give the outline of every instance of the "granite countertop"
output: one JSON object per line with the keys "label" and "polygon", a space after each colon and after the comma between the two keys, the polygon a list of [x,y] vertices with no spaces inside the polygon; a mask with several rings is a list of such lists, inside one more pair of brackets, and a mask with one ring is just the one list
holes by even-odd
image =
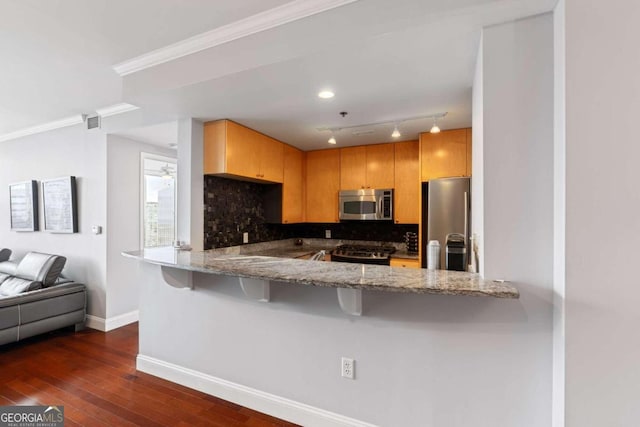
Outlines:
{"label": "granite countertop", "polygon": [[519,298],[519,290],[507,283],[500,283],[482,279],[478,274],[441,270],[411,269],[386,266],[345,263],[316,262],[305,260],[248,254],[223,253],[219,250],[203,251],[183,251],[170,248],[157,248],[122,253],[123,256],[154,264],[190,271],[276,281],[287,283],[328,287],[411,293],[421,293],[453,295],[486,296],[500,298]]}

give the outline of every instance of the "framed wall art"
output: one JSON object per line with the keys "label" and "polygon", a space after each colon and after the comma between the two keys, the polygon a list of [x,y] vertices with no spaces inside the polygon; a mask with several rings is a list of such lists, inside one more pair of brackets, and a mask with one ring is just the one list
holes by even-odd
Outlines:
{"label": "framed wall art", "polygon": [[36,180],[30,180],[11,184],[9,185],[10,203],[10,218],[12,231],[39,231],[38,208],[38,186]]}
{"label": "framed wall art", "polygon": [[43,209],[44,223],[44,230],[56,233],[78,233],[77,195],[76,178],[73,176],[59,178],[46,180],[42,180]]}

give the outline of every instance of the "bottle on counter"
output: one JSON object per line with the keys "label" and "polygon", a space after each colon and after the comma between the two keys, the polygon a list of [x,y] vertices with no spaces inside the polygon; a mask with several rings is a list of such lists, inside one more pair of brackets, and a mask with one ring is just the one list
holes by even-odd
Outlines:
{"label": "bottle on counter", "polygon": [[441,252],[440,244],[438,240],[432,240],[428,242],[427,251],[427,269],[435,270],[440,269],[440,250]]}

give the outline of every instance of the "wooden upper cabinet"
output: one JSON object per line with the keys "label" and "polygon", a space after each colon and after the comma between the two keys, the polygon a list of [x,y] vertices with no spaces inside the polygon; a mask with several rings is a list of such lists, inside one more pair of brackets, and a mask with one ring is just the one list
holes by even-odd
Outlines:
{"label": "wooden upper cabinet", "polygon": [[204,123],[204,174],[230,175],[255,181],[263,181],[281,183],[283,179],[284,155],[284,144],[274,139],[234,122],[227,120]]}
{"label": "wooden upper cabinet", "polygon": [[459,129],[453,130],[443,131],[437,134],[425,133],[420,134],[421,181],[428,181],[435,178],[469,176],[471,167],[470,163],[470,159],[468,160],[471,141],[470,141],[468,129]]}
{"label": "wooden upper cabinet", "polygon": [[284,144],[270,137],[260,134],[259,142],[261,142],[258,146],[258,151],[260,156],[259,163],[259,169],[260,178],[267,181],[276,182],[283,182],[284,158]]}
{"label": "wooden upper cabinet", "polygon": [[282,223],[299,223],[304,221],[303,212],[304,199],[303,198],[303,177],[304,153],[297,149],[288,145],[284,145],[284,170],[282,194]]}
{"label": "wooden upper cabinet", "polygon": [[340,165],[341,157],[339,149],[329,149],[325,150],[311,151],[306,153],[306,222],[327,223],[338,222],[338,193],[340,189]]}
{"label": "wooden upper cabinet", "polygon": [[419,157],[419,141],[395,142],[395,179],[394,202],[394,222],[398,224],[418,224],[420,221],[420,193],[421,189]]}
{"label": "wooden upper cabinet", "polygon": [[366,146],[358,146],[339,149],[340,153],[340,189],[345,190],[349,190],[365,188],[367,167],[366,166]]}
{"label": "wooden upper cabinet", "polygon": [[340,149],[340,189],[344,190],[348,190],[368,188],[394,188],[394,148],[393,144],[377,144],[364,146],[350,147]]}
{"label": "wooden upper cabinet", "polygon": [[468,128],[467,131],[467,156],[466,175],[470,177],[472,174],[472,128]]}
{"label": "wooden upper cabinet", "polygon": [[367,188],[381,189],[394,188],[394,171],[395,167],[394,162],[394,144],[388,143],[384,144],[366,145],[366,154],[367,158],[366,169],[366,184]]}

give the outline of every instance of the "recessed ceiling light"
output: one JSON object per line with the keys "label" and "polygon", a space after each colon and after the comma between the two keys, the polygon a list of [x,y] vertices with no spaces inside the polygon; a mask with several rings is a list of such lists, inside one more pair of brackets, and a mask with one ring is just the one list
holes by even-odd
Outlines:
{"label": "recessed ceiling light", "polygon": [[323,99],[329,99],[334,97],[335,96],[334,92],[327,90],[325,90],[318,93],[318,97],[319,97]]}
{"label": "recessed ceiling light", "polygon": [[335,145],[337,142],[334,136],[331,136],[331,137],[328,141],[329,144]]}

